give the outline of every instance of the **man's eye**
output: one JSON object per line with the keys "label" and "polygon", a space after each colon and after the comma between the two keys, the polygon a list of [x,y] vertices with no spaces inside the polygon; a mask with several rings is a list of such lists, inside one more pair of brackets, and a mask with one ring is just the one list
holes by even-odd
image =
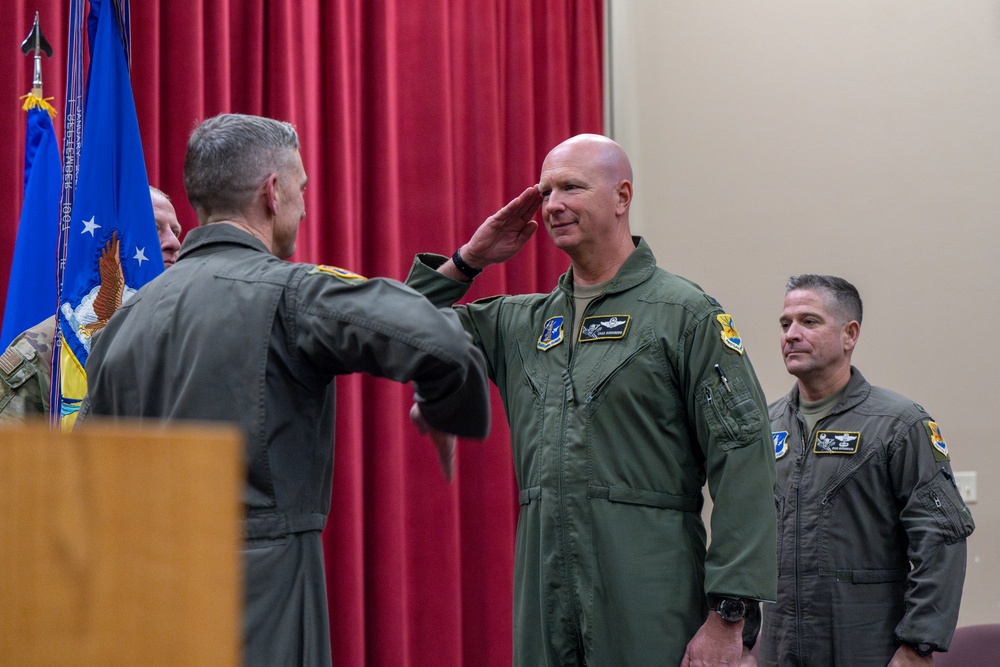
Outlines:
{"label": "man's eye", "polygon": [[551,189],[547,190],[545,190],[541,191],[541,195],[544,199],[545,198],[549,197],[551,193]]}

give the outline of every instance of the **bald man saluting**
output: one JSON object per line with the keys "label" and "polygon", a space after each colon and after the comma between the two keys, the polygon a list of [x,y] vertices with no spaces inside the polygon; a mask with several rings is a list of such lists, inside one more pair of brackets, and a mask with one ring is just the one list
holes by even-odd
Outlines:
{"label": "bald man saluting", "polygon": [[[539,206],[551,241],[570,258],[570,266],[551,293],[497,297],[454,308],[486,358],[490,377],[499,389],[509,422],[521,507],[516,539],[514,609],[514,665],[604,666],[731,665],[749,657],[740,637],[752,600],[774,600],[776,594],[774,468],[764,397],[730,314],[692,282],[659,269],[647,243],[629,231],[633,173],[626,152],[614,141],[599,135],[578,135],[556,146],[543,161],[539,185],[526,190],[503,210],[521,213],[488,219],[452,257],[418,255],[407,282],[441,306],[455,304],[483,269],[514,256],[539,227],[531,218]],[[714,502],[711,549],[706,547],[702,489],[707,480]]]}

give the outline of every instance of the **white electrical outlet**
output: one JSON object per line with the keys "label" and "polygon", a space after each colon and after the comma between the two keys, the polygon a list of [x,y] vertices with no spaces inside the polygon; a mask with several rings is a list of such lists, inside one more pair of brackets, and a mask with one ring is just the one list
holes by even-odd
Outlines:
{"label": "white electrical outlet", "polygon": [[954,472],[955,481],[963,500],[968,504],[977,502],[977,473],[973,471]]}

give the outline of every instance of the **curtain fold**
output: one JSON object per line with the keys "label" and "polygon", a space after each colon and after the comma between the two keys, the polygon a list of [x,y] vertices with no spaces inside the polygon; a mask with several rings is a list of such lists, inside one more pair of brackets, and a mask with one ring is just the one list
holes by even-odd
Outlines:
{"label": "curtain fold", "polygon": [[[132,3],[132,80],[150,181],[171,195],[185,231],[198,224],[184,194],[182,168],[187,137],[198,121],[221,112],[254,113],[291,121],[299,131],[307,174],[306,211],[294,260],[340,265],[364,275],[404,279],[415,252],[451,253],[489,215],[537,179],[541,161],[551,146],[578,132],[602,132],[602,0],[285,0],[193,0],[189,2]],[[331,514],[324,534],[334,657],[336,665],[510,665],[513,547],[518,507],[505,417],[495,391],[492,435],[486,442],[460,441],[453,485],[441,478],[432,446],[409,425],[410,388],[372,378],[339,377],[337,446]],[[0,121],[6,129],[1,137],[0,183],[10,196],[0,199],[0,296],[5,293],[21,201],[24,123],[17,99],[31,88],[30,58],[0,69]],[[478,277],[468,299],[499,293],[549,291],[569,263],[540,232],[515,259]],[[45,90],[61,113],[55,123],[60,140],[66,61],[66,8],[52,1],[38,6],[43,29],[56,54],[44,64]],[[8,0],[0,41],[12,55],[30,28],[36,2]]]}

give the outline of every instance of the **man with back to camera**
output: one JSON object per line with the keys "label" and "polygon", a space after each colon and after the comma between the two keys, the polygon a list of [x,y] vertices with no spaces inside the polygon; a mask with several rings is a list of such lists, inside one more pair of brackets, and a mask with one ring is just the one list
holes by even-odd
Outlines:
{"label": "man with back to camera", "polygon": [[[486,356],[489,375],[499,390],[508,418],[521,505],[516,538],[514,610],[514,665],[604,666],[733,665],[750,657],[740,638],[749,601],[775,599],[774,473],[762,392],[732,320],[716,301],[691,282],[660,270],[647,243],[629,232],[632,174],[627,154],[616,142],[598,135],[578,135],[553,148],[543,162],[538,189],[529,188],[508,206],[521,212],[504,220],[488,219],[452,257],[418,255],[407,282],[442,306],[460,300],[483,267],[510,259],[538,229],[531,217],[541,203],[543,221],[554,244],[569,256],[571,266],[552,293],[495,297],[456,307],[463,324]],[[707,479],[714,502],[711,545],[707,550],[701,492]]]}
{"label": "man with back to camera", "polygon": [[[175,266],[140,289],[112,318],[96,338],[87,363],[89,386],[77,424],[101,415],[132,417],[229,421],[239,423],[246,437],[246,505],[244,656],[247,665],[331,665],[331,653],[321,537],[331,498],[334,428],[334,377],[359,371],[414,383],[417,394],[413,420],[427,428],[479,439],[489,430],[489,403],[483,359],[451,311],[441,310],[401,283],[385,279],[368,280],[342,269],[281,261],[293,254],[299,224],[305,215],[303,195],[306,183],[297,134],[290,124],[255,116],[224,114],[202,122],[190,137],[184,167],[185,188],[201,225],[188,233]],[[451,477],[451,449],[439,450],[445,475]]]}
{"label": "man with back to camera", "polygon": [[779,571],[777,604],[764,606],[760,665],[768,667],[831,665],[858,667],[932,666],[932,652],[947,650],[956,626],[966,567],[966,539],[974,529],[973,520],[956,487],[950,465],[948,448],[939,428],[921,406],[891,391],[870,385],[850,361],[860,333],[862,302],[855,287],[840,277],[806,274],[789,278],[781,318],[781,347],[787,371],[798,380],[789,394],[769,406],[777,473],[775,497],[779,515]]}
{"label": "man with back to camera", "polygon": [[[49,413],[52,351],[56,327],[56,316],[54,315],[18,335],[0,357],[0,426],[19,424],[34,418],[46,417]],[[169,196],[157,188],[149,186],[154,218],[165,268],[170,268],[176,260],[180,247],[179,237],[182,230]]]}

